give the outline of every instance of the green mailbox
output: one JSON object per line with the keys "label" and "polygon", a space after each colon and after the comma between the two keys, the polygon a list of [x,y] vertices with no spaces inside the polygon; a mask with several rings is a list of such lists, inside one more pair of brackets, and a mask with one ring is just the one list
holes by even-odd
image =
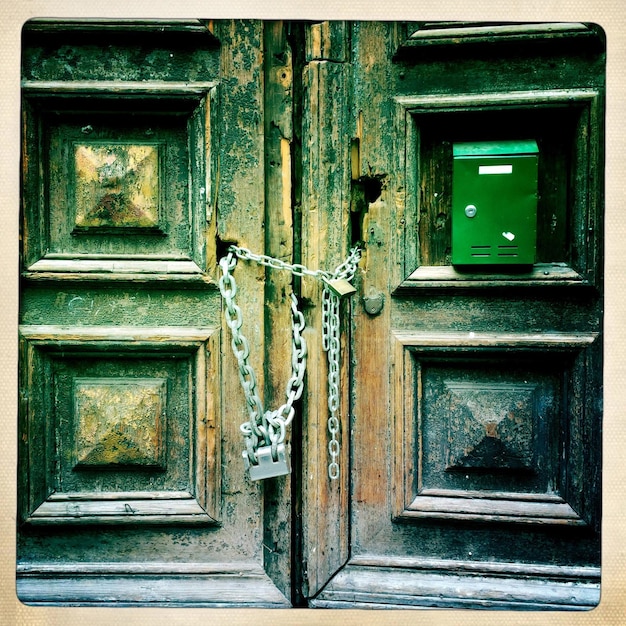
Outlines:
{"label": "green mailbox", "polygon": [[535,263],[537,220],[538,150],[535,140],[511,141],[460,143],[453,144],[452,223],[452,263],[456,265],[497,264],[519,265]]}

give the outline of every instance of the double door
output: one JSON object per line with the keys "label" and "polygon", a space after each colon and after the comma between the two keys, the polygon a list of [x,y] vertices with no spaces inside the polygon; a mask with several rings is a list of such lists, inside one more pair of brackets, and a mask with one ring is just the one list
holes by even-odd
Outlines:
{"label": "double door", "polygon": [[[604,51],[601,34],[590,25],[503,25],[239,21],[30,21],[23,32],[23,173],[20,340],[18,597],[32,604],[72,604],[290,607],[416,606],[550,608],[588,608],[599,600],[602,271],[602,178]],[[534,140],[539,147],[536,264],[522,267],[458,267],[451,264],[452,147],[455,142]],[[358,245],[362,255],[353,281],[357,292],[340,299],[336,421],[329,420],[323,283],[315,278],[240,259],[233,271],[258,394],[265,409],[281,406],[292,371],[291,292],[297,294],[308,351],[304,390],[285,436],[292,473],[265,480],[251,480],[242,457],[248,408],[218,285],[221,259],[232,243],[290,264],[331,271]]]}

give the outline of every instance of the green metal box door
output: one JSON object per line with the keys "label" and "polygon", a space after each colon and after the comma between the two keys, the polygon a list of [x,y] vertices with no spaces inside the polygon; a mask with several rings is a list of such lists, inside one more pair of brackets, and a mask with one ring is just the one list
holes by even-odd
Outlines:
{"label": "green metal box door", "polygon": [[538,164],[538,149],[535,140],[469,143],[454,143],[453,149],[452,263],[458,265],[473,264],[531,264],[535,262]]}

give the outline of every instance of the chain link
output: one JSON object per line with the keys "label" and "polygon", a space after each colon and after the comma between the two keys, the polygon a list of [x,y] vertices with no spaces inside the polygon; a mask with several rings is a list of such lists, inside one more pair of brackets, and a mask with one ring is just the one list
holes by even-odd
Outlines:
{"label": "chain link", "polygon": [[265,255],[252,253],[249,249],[230,245],[228,253],[219,263],[222,273],[218,285],[225,303],[225,318],[232,335],[231,346],[238,365],[239,378],[245,396],[249,420],[240,425],[246,448],[244,452],[252,464],[257,464],[257,449],[261,446],[271,446],[272,456],[275,460],[277,447],[284,442],[287,428],[295,416],[294,403],[302,397],[306,367],[307,347],[302,333],[305,326],[304,317],[298,309],[297,297],[291,293],[292,325],[292,374],[286,386],[286,402],[276,410],[265,411],[256,388],[256,376],[248,361],[250,350],[249,343],[241,331],[243,320],[241,310],[235,302],[237,287],[232,272],[237,264],[237,258],[254,262],[275,269],[288,271],[297,276],[310,276],[321,280],[323,285],[322,300],[322,344],[328,359],[328,400],[329,416],[327,425],[330,436],[328,447],[330,458],[328,469],[329,477],[334,480],[339,477],[338,459],[340,450],[339,437],[340,428],[339,415],[340,394],[339,390],[340,318],[339,313],[340,297],[328,288],[327,281],[340,279],[352,281],[362,252],[354,247],[346,260],[331,273],[321,270],[311,270],[300,264],[293,264]]}
{"label": "chain link", "polygon": [[327,426],[330,436],[328,447],[330,458],[328,469],[329,476],[332,480],[339,478],[339,467],[338,460],[340,449],[338,438],[340,427],[338,416],[340,399],[339,384],[339,350],[340,346],[339,325],[339,297],[326,290],[323,295],[324,300],[328,302],[327,306],[329,310],[327,324],[323,331],[324,343],[326,347],[328,363],[328,404],[329,414]]}
{"label": "chain link", "polygon": [[323,270],[309,270],[306,266],[299,264],[292,264],[274,257],[261,254],[255,254],[246,248],[235,246],[230,246],[229,250],[233,251],[239,259],[252,261],[264,266],[270,267],[275,269],[288,271],[297,276],[310,276],[320,278],[329,278],[333,275]]}
{"label": "chain link", "polygon": [[270,445],[275,459],[277,446],[285,441],[286,427],[292,422],[295,411],[293,404],[302,396],[307,352],[306,342],[301,333],[304,328],[304,317],[298,309],[296,296],[291,293],[292,325],[292,374],[287,384],[286,393],[286,402],[276,410],[264,411],[262,403],[256,387],[256,377],[252,368],[248,361],[250,350],[249,342],[241,331],[242,321],[241,310],[235,302],[237,290],[235,279],[231,273],[236,264],[235,251],[231,250],[228,255],[220,260],[222,275],[219,281],[219,288],[225,303],[225,318],[232,335],[231,346],[238,365],[239,378],[245,396],[249,419],[239,427],[245,440],[247,454],[251,463],[257,464],[256,451],[260,445]]}
{"label": "chain link", "polygon": [[[339,414],[340,402],[340,391],[339,387],[340,369],[340,297],[331,291],[325,283],[322,295],[322,341],[323,349],[327,353],[328,367],[328,404],[329,414],[327,426],[330,437],[328,444],[328,450],[330,457],[328,468],[328,474],[331,480],[339,479],[340,467],[338,461],[340,450],[339,436],[340,430]],[[359,248],[354,248],[344,263],[337,267],[331,278],[352,281],[360,258],[360,252]]]}

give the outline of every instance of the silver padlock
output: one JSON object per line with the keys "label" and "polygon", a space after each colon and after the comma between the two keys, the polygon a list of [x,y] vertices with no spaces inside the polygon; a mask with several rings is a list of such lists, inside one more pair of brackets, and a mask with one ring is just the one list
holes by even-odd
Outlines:
{"label": "silver padlock", "polygon": [[324,282],[334,294],[341,298],[347,295],[350,295],[356,292],[356,288],[346,279],[324,279]]}
{"label": "silver padlock", "polygon": [[250,480],[259,480],[276,477],[288,474],[291,472],[290,460],[284,443],[276,446],[277,457],[275,461],[272,456],[271,446],[260,447],[256,452],[258,464],[253,464],[249,462],[247,451],[243,451],[243,456],[246,467],[249,471]]}

